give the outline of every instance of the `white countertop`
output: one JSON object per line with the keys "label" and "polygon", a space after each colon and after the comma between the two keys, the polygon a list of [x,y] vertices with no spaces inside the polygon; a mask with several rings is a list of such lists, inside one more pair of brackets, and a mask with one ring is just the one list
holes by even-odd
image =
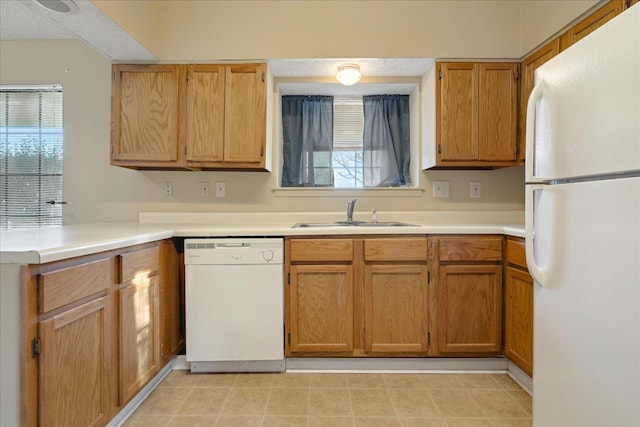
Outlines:
{"label": "white countertop", "polygon": [[[378,221],[399,221],[415,224],[415,227],[365,227],[343,226],[292,228],[297,222],[330,223],[344,219],[344,213],[140,213],[139,223],[97,223],[45,228],[30,230],[13,230],[0,233],[0,263],[5,264],[13,263],[40,264],[173,237],[217,237],[319,235],[394,234],[504,234],[524,238],[523,213],[518,211],[502,212],[378,212]],[[370,215],[356,215],[353,220],[371,221]]]}

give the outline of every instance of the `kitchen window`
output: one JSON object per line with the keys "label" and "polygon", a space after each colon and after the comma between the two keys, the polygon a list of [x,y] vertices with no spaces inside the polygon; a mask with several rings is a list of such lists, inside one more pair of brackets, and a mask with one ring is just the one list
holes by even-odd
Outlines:
{"label": "kitchen window", "polygon": [[60,203],[62,199],[63,121],[63,97],[62,86],[30,86],[26,87],[0,86],[0,229],[34,228],[45,226],[57,226],[62,224],[62,209]]}
{"label": "kitchen window", "polygon": [[323,187],[344,188],[405,187],[410,185],[409,161],[410,157],[409,95],[330,96],[288,95],[282,97],[283,159],[282,187]]}

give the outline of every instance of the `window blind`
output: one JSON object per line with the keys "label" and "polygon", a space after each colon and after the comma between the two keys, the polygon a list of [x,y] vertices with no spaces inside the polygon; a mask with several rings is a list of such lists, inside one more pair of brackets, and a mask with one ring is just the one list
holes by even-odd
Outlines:
{"label": "window blind", "polygon": [[53,201],[58,202],[62,201],[63,118],[63,95],[61,86],[35,87],[14,87],[0,86],[0,229],[27,228],[62,225],[62,209],[60,205],[47,203]]}
{"label": "window blind", "polygon": [[334,131],[333,150],[362,150],[363,144],[364,114],[363,111],[363,101],[361,96],[349,96],[338,97],[334,97]]}

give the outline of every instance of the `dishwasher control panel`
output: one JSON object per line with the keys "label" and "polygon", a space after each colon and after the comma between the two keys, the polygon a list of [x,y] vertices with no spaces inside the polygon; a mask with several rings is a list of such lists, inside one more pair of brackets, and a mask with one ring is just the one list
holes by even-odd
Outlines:
{"label": "dishwasher control panel", "polygon": [[185,239],[185,265],[195,264],[204,265],[254,264],[283,264],[283,258],[284,246],[282,238],[215,238],[209,239],[202,238],[198,239]]}

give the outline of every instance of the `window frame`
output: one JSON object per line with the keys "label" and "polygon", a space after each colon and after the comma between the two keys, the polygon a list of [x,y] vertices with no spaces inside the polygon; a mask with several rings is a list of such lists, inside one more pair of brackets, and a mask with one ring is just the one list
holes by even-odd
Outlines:
{"label": "window frame", "polygon": [[[0,126],[0,148],[2,156],[0,168],[0,196],[4,195],[5,199],[0,201],[0,230],[25,229],[35,229],[45,227],[57,227],[62,225],[63,166],[64,154],[64,98],[62,85],[0,85],[0,123],[6,126]],[[10,104],[12,94],[38,94],[38,107],[31,106],[33,115],[11,115]],[[19,135],[23,144],[28,143],[37,146],[37,156],[37,163],[30,166],[28,160],[22,164],[11,160],[10,150],[16,150],[20,140],[15,135]],[[35,199],[29,202],[31,196],[25,196],[24,183],[31,180],[36,182]],[[59,99],[52,99],[52,110],[44,110],[42,94],[59,94]],[[17,215],[16,210],[28,208],[24,215]],[[24,110],[30,106],[23,102]],[[11,194],[16,196],[13,204]],[[20,121],[25,126],[16,126]],[[18,184],[10,182],[23,180]],[[15,132],[16,128],[25,132]],[[49,123],[42,122],[49,119]]]}

